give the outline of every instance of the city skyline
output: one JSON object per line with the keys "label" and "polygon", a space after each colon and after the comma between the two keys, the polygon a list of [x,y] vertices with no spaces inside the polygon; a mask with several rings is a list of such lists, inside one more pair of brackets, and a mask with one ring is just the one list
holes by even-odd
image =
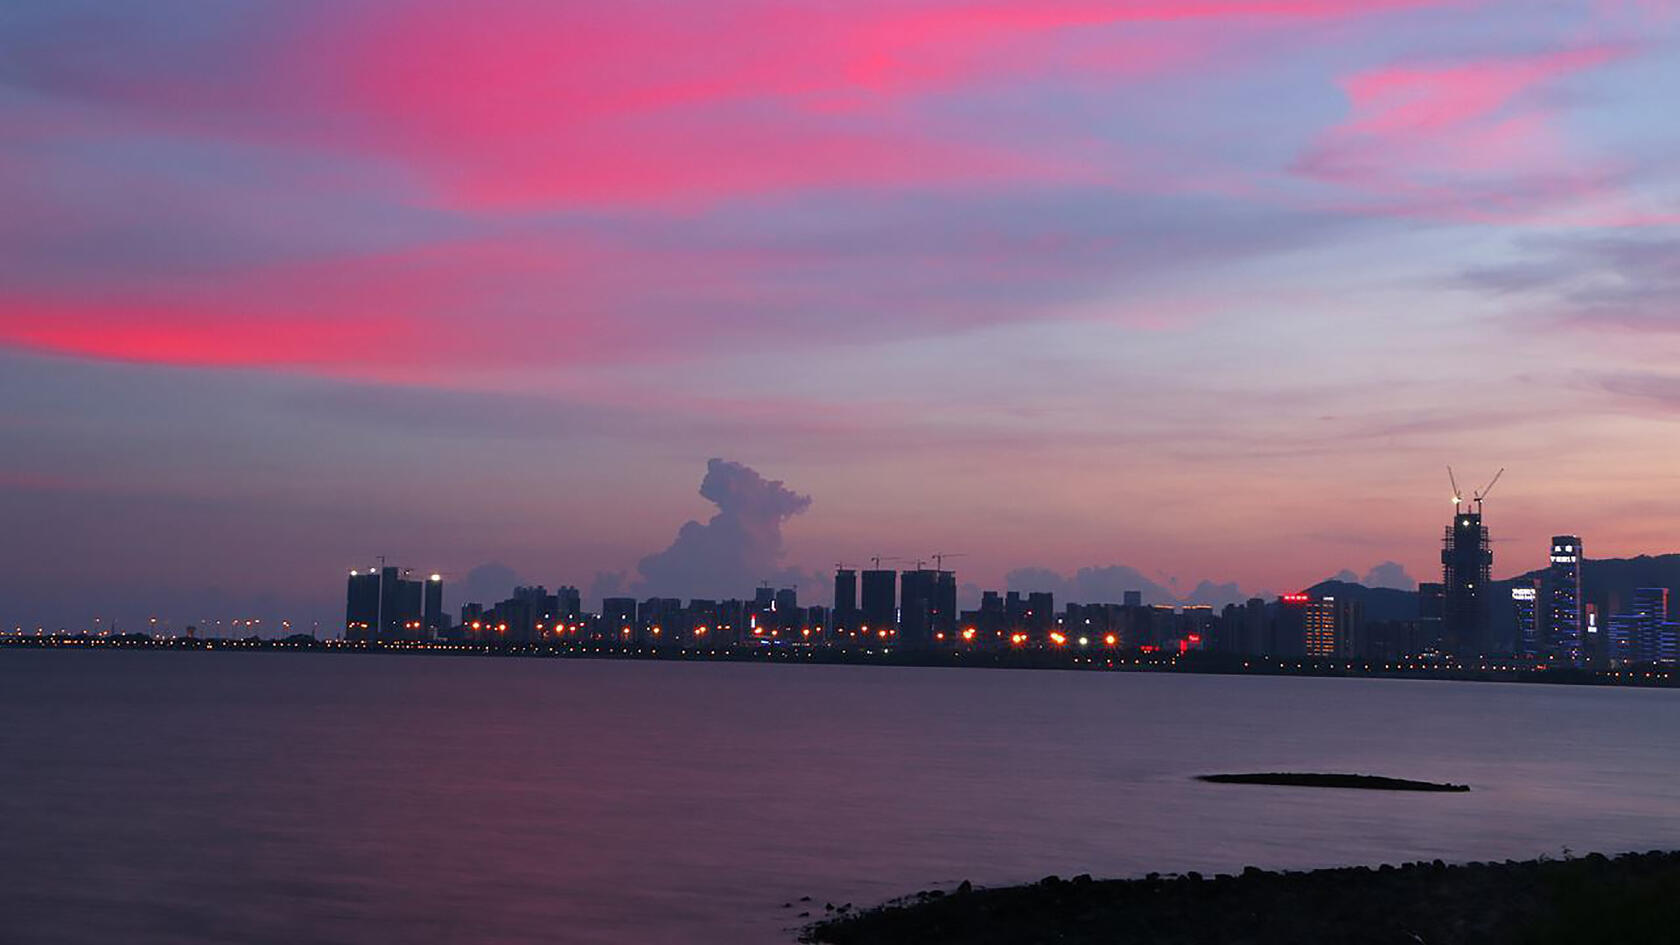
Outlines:
{"label": "city skyline", "polygon": [[708,456],[739,462],[811,501],[782,522],[780,567],[820,576],[836,561],[957,551],[977,586],[1004,586],[1011,571],[1126,567],[1182,595],[1203,581],[1277,593],[1338,572],[1434,575],[1449,463],[1476,480],[1512,468],[1491,506],[1498,577],[1542,566],[1549,537],[1580,533],[1605,558],[1675,550],[1680,529],[1672,440],[1680,190],[1666,90],[1680,84],[1675,3],[1602,0],[1544,6],[1505,0],[895,3],[498,4],[465,21],[443,0],[199,4],[16,0],[0,31],[0,200],[0,395],[16,407],[0,424],[0,513],[16,538],[0,548],[0,626],[284,609],[336,619],[335,574],[384,552],[460,574],[497,562],[527,581],[637,579],[644,558],[684,550],[673,531],[716,514],[693,487]]}
{"label": "city skyline", "polygon": [[[684,523],[669,548],[644,556],[636,572],[598,572],[588,584],[557,583],[573,600],[572,610],[603,615],[618,601],[637,601],[739,600],[779,588],[779,595],[833,585],[837,600],[847,579],[856,595],[860,573],[862,610],[878,623],[892,609],[899,575],[939,575],[944,609],[953,614],[981,606],[1000,589],[1073,603],[1218,608],[1256,600],[1307,600],[1306,590],[1339,583],[1415,594],[1422,616],[1433,593],[1442,644],[1488,651],[1492,612],[1516,646],[1532,636],[1536,619],[1542,627],[1574,622],[1575,643],[1567,651],[1579,654],[1588,617],[1580,579],[1585,547],[1579,535],[1551,536],[1545,565],[1526,567],[1523,557],[1496,573],[1491,538],[1481,515],[1486,486],[1467,502],[1455,486],[1437,571],[1427,572],[1421,582],[1392,559],[1372,566],[1363,576],[1350,570],[1292,583],[1286,591],[1207,582],[1185,589],[1157,582],[1130,566],[1087,567],[1072,575],[1035,567],[1011,569],[997,585],[958,579],[944,560],[969,558],[966,552],[931,552],[921,556],[882,555],[836,563],[828,574],[782,566],[782,524],[808,508],[811,500],[741,464],[713,458],[699,492],[717,506],[710,521]],[[322,611],[293,603],[221,612],[210,606],[142,616],[92,604],[93,616],[65,621],[11,622],[12,630],[143,631],[174,633],[199,625],[215,635],[282,635],[297,632],[367,634],[419,631],[430,637],[451,625],[453,611],[467,621],[465,606],[483,607],[554,580],[552,575],[521,574],[499,563],[482,565],[463,573],[410,567],[379,555],[375,564],[349,569],[353,601],[361,582],[361,610],[371,616],[395,605],[375,575],[389,575],[394,587],[411,589],[414,624],[387,625],[385,618],[347,616],[348,624]],[[1502,608],[1521,599],[1541,608],[1536,592],[1547,588],[1543,619],[1506,614]],[[1506,587],[1521,588],[1524,575],[1541,574],[1530,592],[1513,589],[1509,603],[1503,596]],[[888,575],[888,586],[871,588],[871,575]],[[1567,606],[1574,617],[1564,621],[1559,606]]]}

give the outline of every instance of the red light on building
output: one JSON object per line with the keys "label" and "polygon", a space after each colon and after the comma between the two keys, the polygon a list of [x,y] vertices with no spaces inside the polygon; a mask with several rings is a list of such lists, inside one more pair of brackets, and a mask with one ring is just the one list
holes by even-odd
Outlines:
{"label": "red light on building", "polygon": [[1312,600],[1311,595],[1306,593],[1295,593],[1293,594],[1286,594],[1281,597],[1283,601],[1289,603],[1306,603]]}

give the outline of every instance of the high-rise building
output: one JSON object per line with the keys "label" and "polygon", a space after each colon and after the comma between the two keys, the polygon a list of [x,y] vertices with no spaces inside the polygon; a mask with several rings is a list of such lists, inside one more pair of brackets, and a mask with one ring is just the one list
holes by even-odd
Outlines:
{"label": "high-rise building", "polygon": [[1314,658],[1329,658],[1339,655],[1337,610],[1333,598],[1324,598],[1306,603],[1303,616],[1303,655]]}
{"label": "high-rise building", "polygon": [[1517,630],[1516,642],[1519,655],[1536,659],[1545,655],[1545,646],[1540,622],[1539,582],[1535,580],[1519,581],[1511,590],[1511,598]]}
{"label": "high-rise building", "polygon": [[1443,635],[1443,619],[1445,604],[1445,587],[1442,583],[1432,582],[1420,582],[1418,592],[1418,608],[1417,633],[1419,649],[1440,648]]}
{"label": "high-rise building", "polygon": [[433,638],[441,636],[448,628],[443,609],[443,582],[441,574],[433,573],[425,583],[422,621],[425,636]]}
{"label": "high-rise building", "polygon": [[1037,635],[1047,633],[1054,623],[1055,613],[1054,596],[1052,592],[1031,592],[1026,595],[1023,617],[1024,628],[1030,633]]}
{"label": "high-rise building", "polygon": [[1354,656],[1355,642],[1363,627],[1363,609],[1355,600],[1342,600],[1332,597],[1314,598],[1310,593],[1284,594],[1277,602],[1271,644],[1267,654],[1284,658],[1348,658]]}
{"label": "high-rise building", "polygon": [[1613,665],[1656,662],[1662,649],[1662,628],[1668,624],[1668,588],[1648,587],[1635,589],[1630,605],[1625,612],[1612,615],[1607,626],[1609,659]]}
{"label": "high-rise building", "polygon": [[[419,639],[425,635],[426,594],[423,582],[406,578],[407,570],[392,566],[382,566],[368,571],[351,570],[347,585],[345,638],[352,640],[380,640]],[[437,622],[441,623],[441,595],[437,602]],[[440,578],[438,593],[442,595]]]}
{"label": "high-rise building", "polygon": [[888,630],[896,626],[896,592],[897,574],[894,570],[873,569],[863,571],[861,575],[861,615],[863,624],[873,631]]}
{"label": "high-rise building", "polygon": [[847,568],[837,568],[834,581],[833,620],[836,629],[854,629],[857,622],[858,608],[858,587],[856,570]]}
{"label": "high-rise building", "polygon": [[1475,656],[1491,650],[1490,622],[1486,588],[1491,578],[1492,553],[1490,548],[1488,530],[1483,526],[1481,512],[1458,511],[1445,533],[1441,558],[1443,567],[1442,632],[1445,650],[1455,656]]}
{"label": "high-rise building", "polygon": [[931,645],[934,641],[938,591],[937,580],[939,572],[920,568],[902,572],[899,605],[900,643],[905,646],[920,647]]}
{"label": "high-rise building", "polygon": [[1123,592],[1123,605],[1129,607],[1142,607],[1142,599],[1141,591],[1133,590],[1128,590]]}
{"label": "high-rise building", "polygon": [[1560,663],[1572,666],[1582,666],[1585,662],[1584,633],[1585,625],[1581,578],[1581,560],[1584,553],[1581,538],[1571,535],[1553,536],[1546,582],[1548,599],[1547,616],[1547,632],[1550,655]]}
{"label": "high-rise building", "polygon": [[1271,637],[1264,655],[1286,658],[1298,658],[1306,656],[1308,611],[1314,601],[1310,594],[1302,592],[1282,595],[1276,603]]}
{"label": "high-rise building", "polygon": [[783,588],[776,591],[772,600],[772,610],[776,615],[776,621],[779,627],[791,628],[802,622],[796,588]]}
{"label": "high-rise building", "polygon": [[351,570],[348,577],[345,634],[345,640],[368,640],[377,638],[377,628],[380,624],[380,572],[376,569],[367,571]]}
{"label": "high-rise building", "polygon": [[936,633],[945,633],[948,640],[956,633],[958,620],[957,599],[957,584],[954,571],[941,570],[936,572],[934,583],[933,612],[933,627]]}
{"label": "high-rise building", "polygon": [[581,594],[578,588],[574,586],[560,586],[555,595],[555,609],[554,616],[564,622],[570,623],[578,621],[582,613]]}
{"label": "high-rise building", "polygon": [[636,624],[637,604],[635,598],[612,597],[603,599],[601,617],[602,631],[608,638],[620,641],[628,641],[633,635]]}

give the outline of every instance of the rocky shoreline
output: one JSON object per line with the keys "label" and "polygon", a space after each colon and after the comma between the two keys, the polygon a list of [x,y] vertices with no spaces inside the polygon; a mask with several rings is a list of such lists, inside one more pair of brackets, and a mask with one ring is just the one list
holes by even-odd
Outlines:
{"label": "rocky shoreline", "polygon": [[805,928],[800,941],[828,945],[1166,945],[1355,945],[1558,945],[1599,942],[1639,945],[1680,942],[1680,852],[1572,857],[1456,865],[1435,862],[1275,873],[1251,867],[1236,875],[1155,875],[1127,881],[1048,877],[1031,885],[977,890],[965,882],[954,892],[928,891],[860,913],[834,915]]}

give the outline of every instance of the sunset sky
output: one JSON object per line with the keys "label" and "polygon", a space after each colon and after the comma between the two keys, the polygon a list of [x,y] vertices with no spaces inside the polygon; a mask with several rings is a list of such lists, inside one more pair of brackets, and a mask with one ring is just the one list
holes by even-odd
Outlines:
{"label": "sunset sky", "polygon": [[1011,570],[1127,566],[1184,591],[1203,579],[1280,592],[1391,560],[1431,580],[1450,507],[1446,463],[1467,487],[1509,468],[1487,507],[1499,576],[1539,566],[1551,533],[1579,532],[1591,557],[1680,551],[1680,0],[990,0],[613,0],[220,0],[7,0],[0,26],[0,622],[76,626],[94,616],[342,615],[343,571],[380,555],[457,579],[492,561],[535,583],[638,587],[640,561],[719,509],[697,492],[713,457],[740,463],[812,501],[780,523],[785,568],[816,574],[878,554],[918,558],[950,551],[962,580],[1000,587]]}

